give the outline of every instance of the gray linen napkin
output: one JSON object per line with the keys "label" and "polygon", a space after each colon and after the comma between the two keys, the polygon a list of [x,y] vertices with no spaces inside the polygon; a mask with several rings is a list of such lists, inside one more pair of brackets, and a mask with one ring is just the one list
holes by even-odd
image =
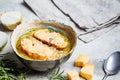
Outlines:
{"label": "gray linen napkin", "polygon": [[[39,18],[43,20],[46,19],[51,19],[56,20],[60,22],[63,22],[67,24],[72,26],[75,29],[79,39],[86,43],[92,41],[100,36],[105,33],[116,27],[116,25],[112,25],[108,27],[103,27],[103,29],[100,25],[108,21],[112,18],[119,14],[120,12],[120,1],[118,0],[86,0],[54,0],[25,0],[25,1],[33,10],[39,17]],[[87,31],[79,31],[74,27],[70,21],[69,16],[81,27]],[[70,15],[68,16],[64,15],[53,3],[53,2],[66,14]],[[94,30],[94,32],[89,32],[92,30]],[[102,29],[96,29],[100,27]]]}

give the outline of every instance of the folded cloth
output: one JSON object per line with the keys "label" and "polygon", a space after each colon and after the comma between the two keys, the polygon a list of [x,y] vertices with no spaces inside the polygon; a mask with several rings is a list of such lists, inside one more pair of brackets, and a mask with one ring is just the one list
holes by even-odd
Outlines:
{"label": "folded cloth", "polygon": [[[76,33],[79,35],[79,39],[86,43],[92,41],[115,27],[116,27],[115,25],[106,27],[99,26],[102,24],[108,21],[112,18],[119,14],[120,12],[120,1],[118,0],[91,0],[93,1],[87,0],[76,0],[78,1],[70,0],[34,0],[25,0],[25,1],[33,10],[39,17],[41,19],[53,19],[58,21],[62,21],[71,25],[69,20],[68,17],[72,18],[79,26],[86,30],[87,31],[78,31],[77,29]],[[56,7],[53,3],[53,1],[59,8],[59,9]],[[60,9],[66,14],[65,16],[60,10],[59,10]],[[64,17],[68,14],[71,16]],[[101,29],[96,29],[99,28]],[[93,31],[95,32],[92,32]]]}

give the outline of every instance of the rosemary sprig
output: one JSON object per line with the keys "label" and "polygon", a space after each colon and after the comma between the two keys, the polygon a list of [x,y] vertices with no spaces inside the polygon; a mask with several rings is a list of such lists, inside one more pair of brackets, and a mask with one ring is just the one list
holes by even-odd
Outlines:
{"label": "rosemary sprig", "polygon": [[12,76],[8,75],[7,71],[4,71],[6,70],[2,67],[0,67],[0,80],[15,80]]}
{"label": "rosemary sprig", "polygon": [[60,72],[60,66],[57,71],[54,73],[50,79],[51,80],[67,80],[67,77],[63,75],[64,71]]}
{"label": "rosemary sprig", "polygon": [[26,73],[22,73],[18,76],[19,80],[25,80],[26,76],[25,77]]}
{"label": "rosemary sprig", "polygon": [[24,74],[21,70],[20,72],[20,69],[15,68],[16,64],[12,61],[8,62],[10,63],[7,62],[8,60],[3,61],[5,60],[0,60],[0,80],[25,80],[25,72]]}
{"label": "rosemary sprig", "polygon": [[16,80],[13,76],[9,75],[8,72],[9,70],[13,70],[12,69],[5,67],[4,68],[5,64],[3,61],[0,61],[0,80]]}

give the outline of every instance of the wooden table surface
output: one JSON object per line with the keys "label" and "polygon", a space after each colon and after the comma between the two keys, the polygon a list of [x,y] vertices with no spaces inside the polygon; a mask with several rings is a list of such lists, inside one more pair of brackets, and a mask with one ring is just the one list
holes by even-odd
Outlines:
{"label": "wooden table surface", "polygon": [[[75,69],[79,72],[80,70],[80,68],[74,67],[74,62],[76,58],[79,54],[83,54],[88,55],[91,57],[91,63],[95,64],[95,69],[94,73],[93,80],[101,80],[104,75],[104,73],[102,69],[102,65],[105,58],[106,59],[112,52],[116,51],[120,51],[120,26],[118,23],[118,25],[108,32],[103,34],[95,39],[92,41],[88,43],[84,43],[84,42],[78,39],[77,40],[77,44],[74,52],[71,57],[65,64],[61,65],[61,70],[62,70],[66,71],[64,73],[66,76],[66,72],[70,70]],[[0,0],[0,12],[2,12],[10,10],[18,10],[22,12],[24,18],[23,23],[26,23],[33,20],[41,20],[52,19],[56,20],[60,22],[63,22],[73,27],[73,28],[76,32],[77,35],[82,32],[75,24],[75,23],[70,20],[70,18],[65,15],[59,10],[56,8],[50,8],[56,6],[48,0],[38,0],[42,2],[40,3],[43,4],[47,4],[42,6],[44,6],[41,10],[43,10],[43,12],[34,13],[24,2],[23,4],[23,0]],[[87,4],[86,0],[85,1],[81,0],[81,4],[77,4],[79,3],[79,0],[76,1],[72,0],[59,0],[54,0],[55,2],[65,13],[69,13],[69,14],[78,24],[83,26],[86,25],[96,25],[92,20],[87,23],[82,16],[83,15],[82,11],[78,11],[78,13],[76,9],[82,8],[86,12],[85,14],[89,15],[86,17],[90,20],[91,18],[87,17],[90,16],[95,17],[92,13],[90,15],[86,14],[90,12],[91,11],[86,9],[88,9],[88,6],[81,6],[79,5],[86,4]],[[35,74],[31,74],[27,75],[27,79],[25,80],[49,80],[50,73],[41,75],[42,74],[37,73]],[[8,43],[3,50],[2,52],[1,50],[1,54],[4,54],[8,52],[13,52],[13,51],[10,45],[10,41],[8,41]],[[107,80],[120,80],[120,73],[116,74],[118,75],[108,77]],[[6,32],[10,38],[12,31],[7,31],[2,29],[0,25],[0,30]],[[111,13],[111,15],[107,14],[104,15],[109,15],[110,18],[116,15]],[[101,19],[97,19],[97,23],[98,22],[102,23],[102,16]],[[81,21],[79,23],[79,18],[82,17]],[[109,19],[105,18],[107,20],[103,20],[103,22],[108,20]],[[100,4],[105,6],[103,7],[108,7],[103,4]],[[106,2],[111,0],[105,0]],[[41,16],[37,14],[41,14],[43,16]],[[27,2],[27,1],[29,2],[28,0],[24,0]],[[116,4],[119,5],[120,5],[120,3]],[[119,0],[115,0],[116,2]],[[76,7],[73,6],[76,5]],[[114,7],[116,6],[114,5],[113,5]],[[98,0],[93,0],[96,1]],[[60,1],[60,5],[59,2],[59,1]],[[92,1],[91,4],[92,6]],[[91,7],[92,8],[95,6]],[[116,12],[117,13],[120,11]],[[43,5],[39,5],[41,6]],[[119,9],[118,7],[117,9]],[[44,16],[43,14],[44,12]],[[101,14],[103,14],[102,12]],[[77,14],[77,18],[76,16]],[[98,15],[97,17],[99,17]],[[13,57],[12,55],[11,57]],[[98,1],[99,3],[99,0]],[[53,10],[50,10],[51,9]]]}

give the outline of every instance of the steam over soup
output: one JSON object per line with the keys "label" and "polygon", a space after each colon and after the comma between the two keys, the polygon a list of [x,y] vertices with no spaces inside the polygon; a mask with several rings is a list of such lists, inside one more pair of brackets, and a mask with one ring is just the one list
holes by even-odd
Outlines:
{"label": "steam over soup", "polygon": [[62,33],[64,32],[57,31],[47,28],[38,28],[34,29],[22,35],[18,40],[16,44],[16,48],[19,54],[23,57],[27,59],[34,60],[53,60],[58,59],[66,55],[67,55],[71,48],[71,46],[69,38],[64,34]]}

